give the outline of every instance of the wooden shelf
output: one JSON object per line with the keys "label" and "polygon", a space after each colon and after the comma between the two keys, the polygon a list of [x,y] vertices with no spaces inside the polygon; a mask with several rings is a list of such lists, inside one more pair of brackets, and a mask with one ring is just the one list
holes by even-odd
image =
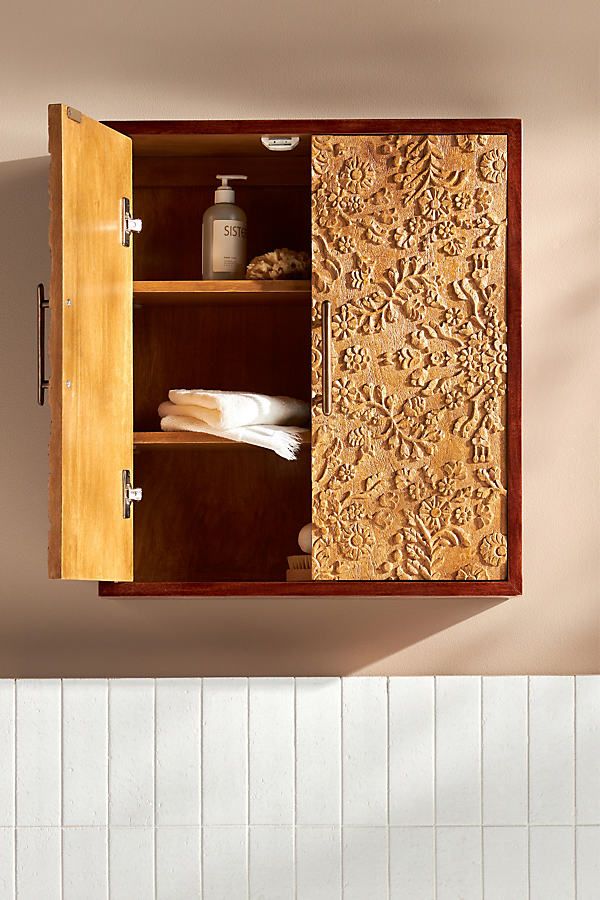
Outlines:
{"label": "wooden shelf", "polygon": [[255,303],[293,303],[304,302],[311,292],[311,282],[307,280],[242,280],[232,281],[219,280],[215,281],[134,281],[134,304],[139,305],[184,304],[188,305],[197,304],[250,302]]}
{"label": "wooden shelf", "polygon": [[[159,432],[134,432],[134,447],[138,448],[145,447],[198,446],[215,446],[260,449],[248,444],[236,442],[217,436],[192,432]],[[301,434],[301,446],[311,446],[311,433],[309,429],[305,429]]]}

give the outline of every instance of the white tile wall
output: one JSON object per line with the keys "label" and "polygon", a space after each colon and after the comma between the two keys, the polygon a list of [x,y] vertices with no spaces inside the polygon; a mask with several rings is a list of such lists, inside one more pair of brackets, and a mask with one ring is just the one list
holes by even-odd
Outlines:
{"label": "white tile wall", "polygon": [[187,679],[0,681],[0,900],[354,900],[600,900],[600,676],[576,677],[437,678]]}

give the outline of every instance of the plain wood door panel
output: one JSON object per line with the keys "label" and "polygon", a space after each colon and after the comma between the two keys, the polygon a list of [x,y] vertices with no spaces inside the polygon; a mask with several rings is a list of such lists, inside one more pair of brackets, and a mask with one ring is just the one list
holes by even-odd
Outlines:
{"label": "plain wood door panel", "polygon": [[[312,212],[313,248],[313,362],[316,374],[313,398],[313,520],[316,536],[313,552],[313,577],[321,580],[504,581],[507,577],[507,469],[506,465],[507,309],[507,136],[503,134],[409,134],[327,136],[313,137]],[[322,315],[328,300],[331,312],[331,376],[328,386],[324,374],[324,335]],[[331,415],[323,413],[330,392]]]}
{"label": "plain wood door panel", "polygon": [[129,581],[133,576],[133,521],[122,517],[122,469],[133,470],[132,262],[132,248],[121,245],[121,198],[132,196],[131,139],[61,104],[49,106],[50,190],[50,242],[52,258],[50,305],[51,314],[50,351],[51,374],[49,395],[51,407],[49,575],[54,578]]}

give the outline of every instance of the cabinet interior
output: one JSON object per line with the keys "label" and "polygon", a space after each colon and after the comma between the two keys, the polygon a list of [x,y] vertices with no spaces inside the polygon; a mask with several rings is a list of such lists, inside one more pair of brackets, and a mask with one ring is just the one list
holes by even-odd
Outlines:
{"label": "cabinet interior", "polygon": [[143,502],[136,506],[134,520],[134,576],[136,581],[285,581],[288,555],[298,554],[297,531],[311,519],[310,437],[308,431],[296,461],[289,462],[266,450],[181,433],[161,434],[157,407],[172,388],[198,387],[288,395],[310,401],[310,283],[202,282],[202,215],[213,202],[217,173],[247,174],[249,180],[236,188],[236,202],[248,216],[248,259],[278,247],[310,251],[310,139],[304,136],[295,150],[275,153],[264,148],[258,135],[137,135],[133,139],[133,210],[143,221],[143,231],[134,241],[134,415],[135,483],[143,489]]}

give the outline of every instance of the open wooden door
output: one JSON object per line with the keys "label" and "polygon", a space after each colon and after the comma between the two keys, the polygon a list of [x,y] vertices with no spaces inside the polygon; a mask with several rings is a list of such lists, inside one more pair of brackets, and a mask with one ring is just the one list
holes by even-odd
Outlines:
{"label": "open wooden door", "polygon": [[49,106],[51,287],[50,292],[50,378],[49,395],[51,404],[49,574],[51,578],[131,581],[133,577],[133,518],[123,518],[123,473],[133,469],[132,247],[122,245],[121,199],[132,197],[132,140],[65,105]]}
{"label": "open wooden door", "polygon": [[[313,138],[313,357],[316,375],[313,405],[313,573],[316,580],[506,581],[508,546],[507,373],[513,359],[507,349],[507,179],[510,163],[506,133],[453,134],[450,122],[444,134],[334,135]],[[513,410],[518,410],[518,382],[513,382]],[[514,352],[514,372],[519,373],[518,351]]]}

